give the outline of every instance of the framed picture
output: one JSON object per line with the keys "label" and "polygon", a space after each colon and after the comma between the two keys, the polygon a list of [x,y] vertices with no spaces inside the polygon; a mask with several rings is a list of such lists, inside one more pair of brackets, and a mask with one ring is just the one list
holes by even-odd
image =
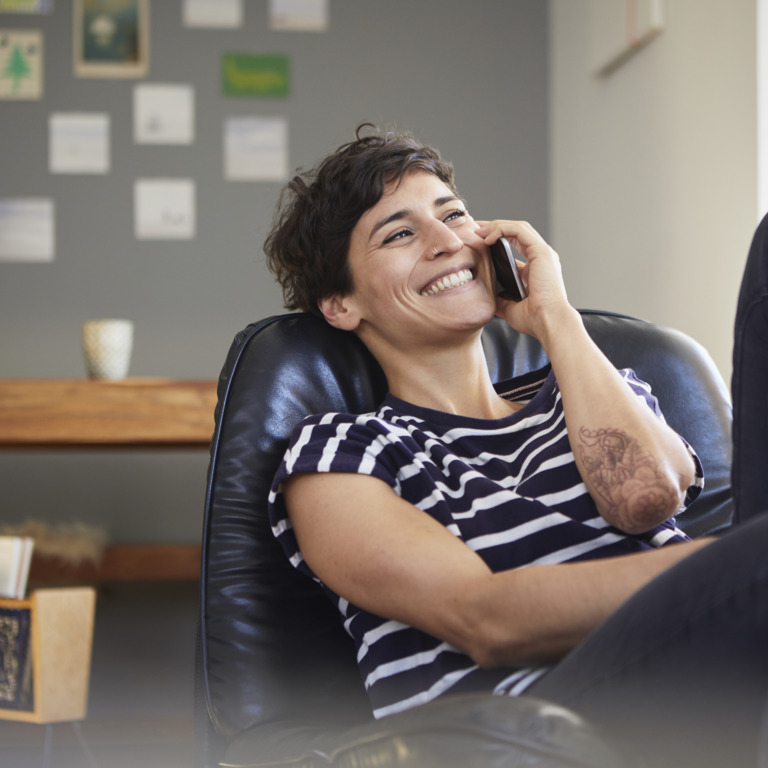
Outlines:
{"label": "framed picture", "polygon": [[43,90],[43,34],[38,30],[0,29],[0,99],[18,99],[37,100],[42,98]]}
{"label": "framed picture", "polygon": [[147,75],[149,58],[149,0],[74,0],[73,30],[74,70],[75,76],[102,78],[139,78]]}
{"label": "framed picture", "polygon": [[609,75],[648,44],[663,31],[665,23],[665,4],[663,0],[589,0],[589,31],[590,65],[593,72],[598,76],[605,76]]}
{"label": "framed picture", "polygon": [[0,12],[40,14],[51,12],[53,0],[0,0]]}

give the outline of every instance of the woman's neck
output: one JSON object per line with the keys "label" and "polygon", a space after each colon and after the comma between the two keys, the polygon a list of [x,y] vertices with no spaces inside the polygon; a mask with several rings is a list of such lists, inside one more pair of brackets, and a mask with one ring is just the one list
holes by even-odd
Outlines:
{"label": "woman's neck", "polygon": [[461,346],[423,349],[409,354],[396,349],[374,352],[385,372],[390,392],[396,397],[419,406],[474,418],[491,419],[501,418],[519,409],[520,405],[507,401],[498,395],[490,378],[479,335],[476,340]]}

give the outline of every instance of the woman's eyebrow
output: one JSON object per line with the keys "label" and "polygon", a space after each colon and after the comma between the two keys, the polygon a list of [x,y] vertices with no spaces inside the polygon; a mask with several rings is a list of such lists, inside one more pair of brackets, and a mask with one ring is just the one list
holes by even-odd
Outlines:
{"label": "woman's eyebrow", "polygon": [[[369,242],[379,230],[395,221],[405,218],[411,213],[411,209],[402,209],[389,215],[380,221],[373,227],[369,236]],[[435,199],[433,203],[433,208],[438,208],[445,204],[458,201],[463,202],[457,195],[447,195]]]}
{"label": "woman's eyebrow", "polygon": [[410,214],[410,209],[404,209],[389,215],[377,223],[370,232],[369,239],[370,241],[378,231],[389,224],[400,219],[406,218]]}

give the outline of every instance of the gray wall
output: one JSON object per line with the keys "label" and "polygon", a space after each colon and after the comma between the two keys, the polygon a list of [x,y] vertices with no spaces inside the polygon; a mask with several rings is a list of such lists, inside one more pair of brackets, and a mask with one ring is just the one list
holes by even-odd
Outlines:
{"label": "gray wall", "polygon": [[[330,30],[325,34],[272,32],[267,27],[267,0],[245,0],[245,25],[239,30],[197,30],[182,27],[180,0],[152,2],[150,72],[145,82],[192,84],[195,88],[195,142],[189,146],[144,146],[133,144],[132,101],[134,80],[77,79],[72,74],[71,2],[56,0],[51,15],[0,14],[0,28],[43,29],[45,44],[45,93],[41,102],[0,101],[0,197],[52,197],[56,207],[56,258],[52,264],[0,263],[0,377],[83,377],[80,323],[95,317],[128,317],[136,322],[131,376],[216,378],[233,335],[249,321],[282,311],[281,296],[263,263],[262,246],[280,187],[279,183],[229,182],[222,177],[223,119],[241,115],[283,115],[289,119],[290,168],[309,165],[350,137],[361,120],[407,128],[442,150],[456,165],[458,184],[475,216],[527,218],[548,235],[548,88],[547,3],[543,0],[330,0]],[[71,453],[0,453],[0,483],[3,489],[2,520],[81,520],[105,525],[114,540],[196,540],[200,533],[206,452],[153,453],[80,451]],[[48,170],[48,116],[59,111],[99,111],[111,115],[112,170],[105,176],[51,175]],[[133,180],[153,177],[192,178],[197,186],[197,237],[190,241],[137,241],[133,234]],[[292,59],[292,91],[288,100],[227,98],[220,94],[219,61],[223,52],[284,53]]]}

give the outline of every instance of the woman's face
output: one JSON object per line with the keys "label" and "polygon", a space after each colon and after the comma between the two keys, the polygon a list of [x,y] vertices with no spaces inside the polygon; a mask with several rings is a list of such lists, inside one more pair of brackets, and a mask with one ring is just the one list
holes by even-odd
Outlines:
{"label": "woman's face", "polygon": [[482,328],[495,314],[494,280],[485,243],[475,233],[476,225],[462,200],[434,175],[424,171],[413,171],[388,188],[379,202],[363,214],[352,232],[348,257],[354,288],[350,294],[339,299],[344,306],[343,320],[338,325],[358,332],[366,343],[377,337],[388,339],[397,346],[412,339],[417,343],[432,343],[455,331]]}

